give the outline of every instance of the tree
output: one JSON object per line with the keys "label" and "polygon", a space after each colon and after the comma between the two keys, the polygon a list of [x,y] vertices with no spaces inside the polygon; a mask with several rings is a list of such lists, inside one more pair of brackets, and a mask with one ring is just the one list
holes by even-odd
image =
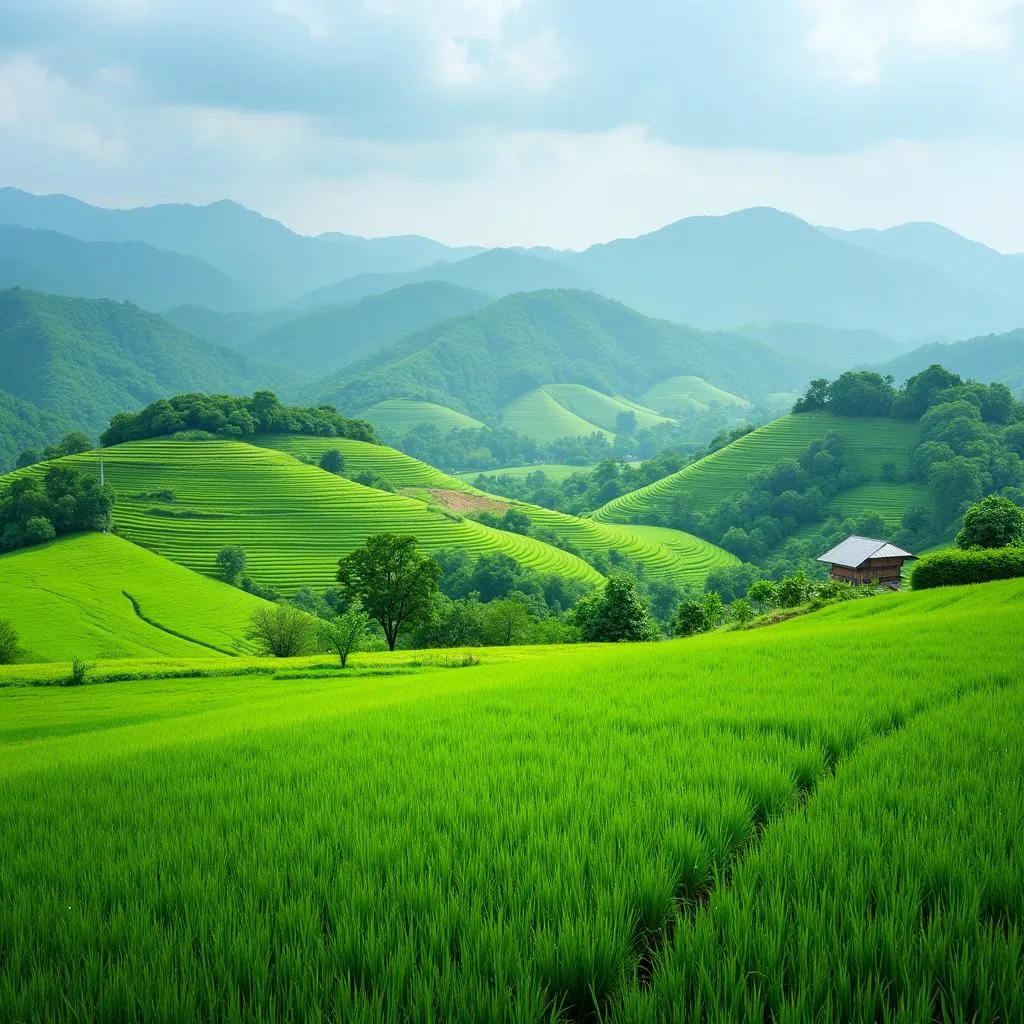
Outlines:
{"label": "tree", "polygon": [[494,600],[484,606],[484,634],[488,643],[501,646],[511,646],[523,643],[528,637],[534,619],[524,595],[515,592],[509,597]]}
{"label": "tree", "polygon": [[370,536],[363,546],[340,560],[337,577],[344,598],[351,603],[358,600],[371,618],[381,625],[390,650],[394,651],[401,628],[429,615],[441,574],[441,567],[436,561],[419,553],[416,539],[411,536],[386,533]]}
{"label": "tree", "polygon": [[314,620],[290,604],[280,603],[258,608],[252,614],[246,636],[254,644],[261,655],[283,658],[301,656],[312,652],[315,645]]}
{"label": "tree", "polygon": [[55,444],[44,448],[43,458],[47,460],[55,459],[70,455],[78,454],[89,451],[93,448],[93,444],[89,437],[80,431],[74,431],[67,434]]}
{"label": "tree", "polygon": [[247,559],[245,548],[239,545],[232,545],[222,548],[216,557],[216,562],[221,578],[230,585],[235,585],[240,577],[245,573]]}
{"label": "tree", "polygon": [[54,539],[56,535],[54,527],[50,520],[44,516],[35,516],[28,519],[24,528],[24,544],[29,545],[40,544]]}
{"label": "tree", "polygon": [[830,382],[824,378],[820,378],[811,381],[804,396],[798,400],[793,409],[794,413],[808,412],[827,408],[830,396]]}
{"label": "tree", "polygon": [[345,460],[342,452],[334,447],[325,451],[321,456],[319,462],[319,467],[324,470],[335,475],[343,475],[345,467]]}
{"label": "tree", "polygon": [[367,632],[370,617],[357,605],[353,605],[345,612],[331,619],[320,620],[316,626],[321,647],[333,651],[338,655],[342,669],[346,668],[349,656],[358,650]]}
{"label": "tree", "polygon": [[708,627],[703,601],[687,600],[680,603],[673,621],[673,634],[678,637],[690,637],[707,631]]}
{"label": "tree", "polygon": [[721,623],[725,616],[725,609],[721,596],[715,591],[706,594],[703,601],[703,608],[706,623],[709,630],[717,628]]}
{"label": "tree", "polygon": [[958,548],[998,548],[1024,543],[1024,511],[1006,498],[990,495],[966,510],[963,519],[963,527],[955,539]]}
{"label": "tree", "polygon": [[21,658],[24,652],[20,649],[19,636],[11,623],[7,620],[0,620],[0,665],[13,664]]}
{"label": "tree", "polygon": [[746,598],[760,615],[779,605],[779,598],[776,584],[770,580],[758,580],[749,587]]}
{"label": "tree", "polygon": [[810,596],[811,582],[801,568],[794,574],[784,577],[779,583],[777,587],[778,602],[781,607],[786,608],[796,607],[806,602]]}
{"label": "tree", "polygon": [[639,592],[635,578],[624,575],[613,575],[606,582],[603,594],[591,604],[584,604],[583,615],[577,617],[583,639],[587,641],[621,642],[626,641],[633,642],[650,641],[660,638],[660,632]]}
{"label": "tree", "polygon": [[42,453],[34,449],[27,449],[19,454],[16,463],[16,468],[21,469],[35,464],[42,461],[43,457]]}
{"label": "tree", "polygon": [[731,620],[741,625],[748,623],[754,616],[754,612],[748,600],[744,598],[738,598],[729,605],[728,613]]}

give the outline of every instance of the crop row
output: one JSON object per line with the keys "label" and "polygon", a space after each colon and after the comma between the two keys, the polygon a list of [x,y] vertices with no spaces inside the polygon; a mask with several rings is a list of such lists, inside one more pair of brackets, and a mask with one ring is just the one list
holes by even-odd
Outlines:
{"label": "crop row", "polygon": [[[956,732],[922,732],[901,753],[892,730],[1024,671],[1017,626],[1022,587],[1017,581],[950,594],[896,595],[788,623],[775,628],[659,645],[579,648],[572,657],[397,679],[281,683],[259,678],[190,681],[186,687],[134,685],[75,694],[75,734],[53,723],[54,703],[29,694],[0,713],[0,743],[20,735],[18,758],[0,759],[0,1017],[7,1019],[290,1019],[506,1021],[595,1018],[617,1008],[625,1019],[1021,1019],[1021,895],[1013,866],[1021,836],[1020,752],[1013,742],[1021,705],[987,693],[964,706],[985,730],[944,761]],[[766,1000],[775,1014],[730,1016],[729,1006],[761,1008]],[[638,971],[652,981],[646,994],[623,984]],[[920,794],[914,761],[940,792]],[[984,777],[958,789],[973,759]],[[814,788],[838,795],[819,813]],[[725,891],[708,892],[732,876],[736,902]],[[675,929],[664,956],[648,956]],[[919,1015],[938,991],[947,1002]],[[959,658],[948,658],[950,634],[957,635]]]}
{"label": "crop row", "polygon": [[685,499],[694,511],[705,511],[744,489],[749,476],[758,470],[796,456],[815,440],[820,440],[830,431],[838,431],[845,440],[847,453],[853,464],[876,476],[884,463],[892,463],[900,470],[906,470],[910,451],[918,434],[918,425],[886,419],[862,419],[812,413],[784,417],[754,431],[670,476],[613,500],[594,513],[594,518],[605,522],[630,522],[646,514],[670,511],[679,500]]}

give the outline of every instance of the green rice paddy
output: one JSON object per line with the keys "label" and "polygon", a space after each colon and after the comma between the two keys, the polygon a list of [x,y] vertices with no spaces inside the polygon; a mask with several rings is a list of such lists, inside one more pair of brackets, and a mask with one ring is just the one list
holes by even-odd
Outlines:
{"label": "green rice paddy", "polygon": [[[414,535],[426,550],[460,546],[471,552],[504,551],[524,564],[542,571],[599,583],[602,577],[581,559],[538,541],[443,514],[412,498],[371,489],[302,463],[286,453],[236,442],[158,440],[133,442],[105,450],[105,478],[119,493],[114,517],[118,530],[127,538],[197,572],[214,575],[216,554],[226,545],[239,544],[246,548],[249,574],[259,582],[287,595],[305,584],[321,590],[333,583],[339,557],[362,544],[369,535],[388,531]],[[74,465],[98,469],[98,452],[69,458]],[[162,489],[174,491],[175,501],[163,504],[144,496]]]}
{"label": "green rice paddy", "polygon": [[555,483],[561,483],[570,476],[579,472],[586,473],[593,469],[593,465],[581,466],[558,464],[530,464],[532,465],[505,467],[483,471],[477,470],[465,473],[456,474],[457,478],[467,484],[474,485],[477,478],[483,473],[487,475],[500,476],[508,475],[517,478],[523,478],[541,470]]}
{"label": "green rice paddy", "polygon": [[898,528],[907,509],[915,507],[932,508],[932,498],[926,486],[919,484],[901,483],[871,482],[838,494],[828,504],[826,512],[844,517],[854,516],[867,512],[878,512],[891,529]]}
{"label": "green rice paddy", "polygon": [[596,432],[603,433],[611,441],[614,437],[613,432],[599,427],[566,408],[544,388],[530,392],[504,408],[502,415],[502,424],[531,439],[542,442],[550,442],[566,437],[586,437]]}
{"label": "green rice paddy", "polygon": [[451,408],[430,402],[396,398],[380,402],[363,412],[360,417],[369,421],[380,430],[399,435],[426,424],[436,425],[443,433],[453,429],[481,429],[484,425],[481,421]]}
{"label": "green rice paddy", "polygon": [[846,441],[848,456],[865,471],[878,475],[884,463],[891,463],[904,472],[919,431],[918,425],[889,419],[865,419],[836,416],[824,413],[808,413],[783,417],[756,430],[706,457],[659,481],[613,500],[593,513],[598,521],[627,523],[649,513],[670,511],[677,501],[685,497],[695,511],[706,511],[744,488],[748,477],[760,468],[794,457],[811,443],[833,430],[838,431]]}
{"label": "green rice paddy", "polygon": [[570,656],[381,678],[275,679],[266,675],[64,688],[0,689],[0,1018],[14,1020],[675,1021],[1012,1021],[1024,1018],[1024,896],[1019,868],[1024,822],[1020,619],[1024,582],[1010,582],[857,601],[770,628],[662,644],[574,648]]}
{"label": "green rice paddy", "polygon": [[195,573],[113,535],[81,534],[0,557],[0,617],[14,624],[30,661],[69,661],[74,658],[95,659],[222,656],[249,650],[243,639],[252,611],[264,602],[237,589]]}

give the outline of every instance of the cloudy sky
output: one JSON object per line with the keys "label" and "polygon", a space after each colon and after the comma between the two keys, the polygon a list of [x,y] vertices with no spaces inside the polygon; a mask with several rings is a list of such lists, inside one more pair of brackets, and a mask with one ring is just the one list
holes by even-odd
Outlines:
{"label": "cloudy sky", "polygon": [[418,232],[452,243],[581,245],[654,228],[684,216],[772,204],[819,223],[850,227],[933,219],[1007,252],[1024,249],[1024,0],[0,0],[0,182],[36,192],[61,192],[115,206],[233,198],[308,233],[334,229],[369,235]]}

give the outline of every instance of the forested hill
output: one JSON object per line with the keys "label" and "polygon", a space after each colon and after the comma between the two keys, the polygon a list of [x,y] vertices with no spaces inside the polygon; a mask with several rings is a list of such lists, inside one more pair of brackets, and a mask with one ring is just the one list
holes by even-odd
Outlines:
{"label": "forested hill", "polygon": [[0,288],[20,287],[88,298],[107,298],[134,302],[148,309],[158,311],[184,304],[201,306],[216,310],[231,310],[251,306],[255,300],[251,293],[232,279],[201,261],[180,253],[161,250],[140,242],[88,242],[55,232],[0,225]]}
{"label": "forested hill", "polygon": [[495,416],[507,402],[540,386],[553,383],[581,383],[605,393],[634,397],[673,374],[691,374],[748,399],[792,389],[808,378],[803,363],[738,335],[704,332],[644,316],[623,305],[588,292],[564,290],[511,295],[469,315],[450,319],[412,336],[335,376],[315,397],[349,411],[361,411],[385,399],[401,397],[433,401],[484,419]]}
{"label": "forested hill", "polygon": [[0,475],[14,468],[19,454],[27,449],[41,449],[55,440],[62,434],[74,428],[70,420],[63,420],[7,393],[0,389]]}
{"label": "forested hill", "polygon": [[288,370],[256,364],[237,352],[207,343],[173,327],[160,317],[126,303],[69,298],[13,289],[0,292],[0,365],[3,369],[2,387],[6,392],[90,433],[97,434],[117,412],[136,409],[157,398],[188,391],[243,393],[267,387],[287,387],[294,379]]}

